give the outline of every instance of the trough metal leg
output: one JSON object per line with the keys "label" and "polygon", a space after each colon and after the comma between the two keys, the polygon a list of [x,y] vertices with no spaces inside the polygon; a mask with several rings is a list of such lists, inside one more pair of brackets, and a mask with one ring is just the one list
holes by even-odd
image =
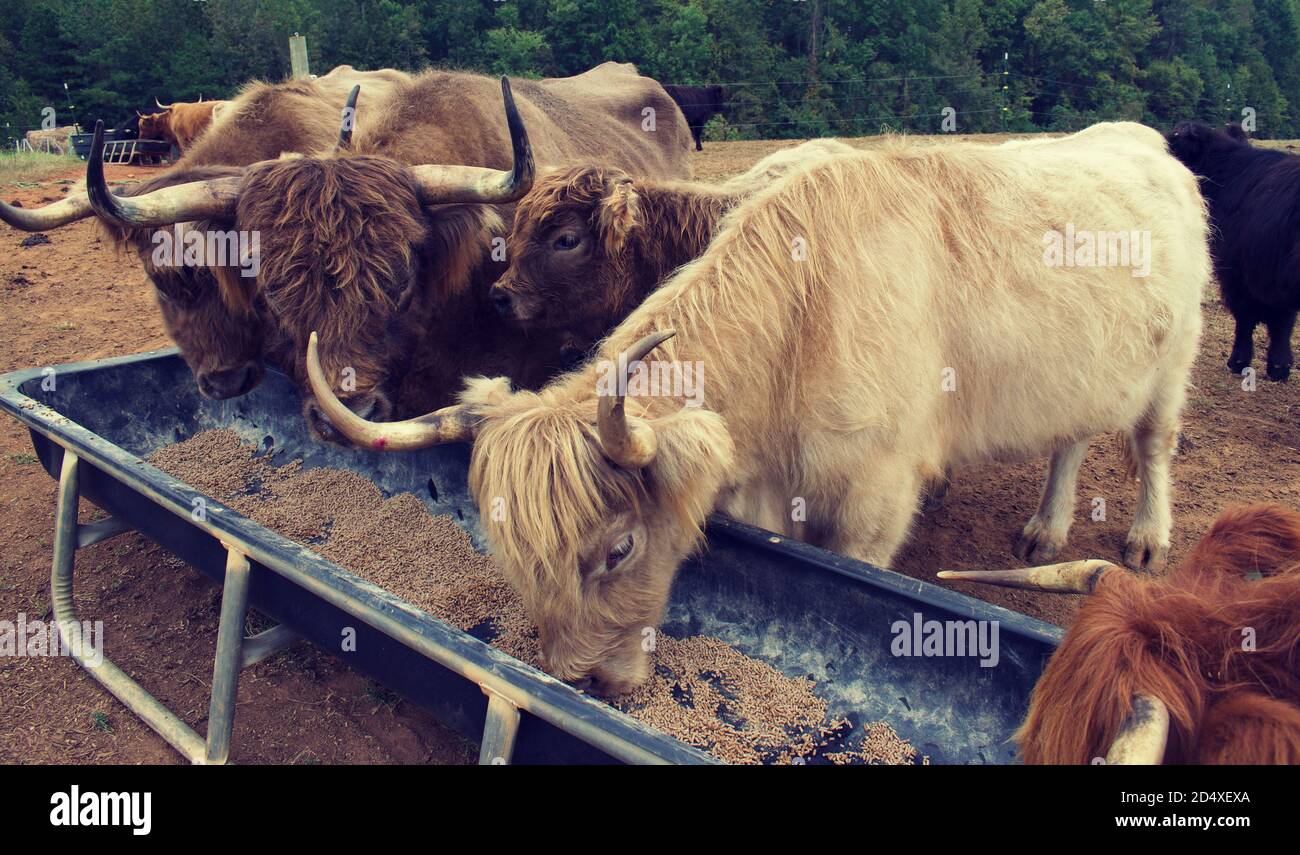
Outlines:
{"label": "trough metal leg", "polygon": [[249,564],[246,557],[227,544],[227,558],[213,676],[207,733],[207,763],[224,764],[228,759],[238,683],[238,675],[242,662],[243,629],[247,611]]}
{"label": "trough metal leg", "polygon": [[73,567],[75,552],[79,544],[77,516],[79,493],[79,458],[69,450],[64,450],[58,491],[51,587],[51,601],[60,636],[74,658],[101,684],[191,762],[202,762],[204,754],[204,743],[193,730],[111,661],[83,647],[81,628],[73,603]]}
{"label": "trough metal leg", "polygon": [[225,763],[228,758],[239,671],[298,641],[299,636],[280,625],[245,640],[243,633],[248,598],[249,565],[246,557],[229,545],[209,714],[208,732],[206,741],[110,660],[84,645],[81,625],[73,603],[73,569],[76,550],[129,531],[130,526],[119,520],[111,518],[79,526],[77,519],[79,496],[79,457],[65,448],[59,481],[51,578],[51,602],[60,637],[73,658],[118,699],[192,763]]}
{"label": "trough metal leg", "polygon": [[511,762],[520,719],[519,709],[508,699],[483,685],[482,689],[489,699],[484,730],[481,743],[479,765],[503,765]]}

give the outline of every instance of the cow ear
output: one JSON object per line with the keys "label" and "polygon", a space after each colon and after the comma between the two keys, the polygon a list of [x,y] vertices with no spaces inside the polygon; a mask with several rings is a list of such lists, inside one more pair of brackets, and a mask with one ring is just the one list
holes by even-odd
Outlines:
{"label": "cow ear", "polygon": [[684,510],[687,515],[701,523],[717,501],[718,494],[734,468],[734,447],[733,440],[721,416],[702,407],[686,406],[672,414],[654,419],[649,423],[655,433],[657,450],[649,468],[654,488],[662,496]]}
{"label": "cow ear", "polygon": [[503,237],[507,230],[500,216],[492,206],[477,204],[458,204],[439,207],[436,211],[428,212],[430,230],[432,269],[436,291],[443,297],[464,292],[469,286],[472,276],[490,255],[494,247],[493,238]]}
{"label": "cow ear", "polygon": [[608,185],[606,193],[600,204],[599,215],[599,229],[602,236],[605,250],[608,255],[615,255],[620,252],[630,232],[637,224],[639,205],[639,197],[632,185],[631,179],[624,178],[615,181]]}

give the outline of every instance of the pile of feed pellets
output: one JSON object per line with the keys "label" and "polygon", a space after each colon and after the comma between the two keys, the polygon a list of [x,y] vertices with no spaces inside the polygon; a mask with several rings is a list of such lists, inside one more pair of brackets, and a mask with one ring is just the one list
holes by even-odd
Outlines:
{"label": "pile of feed pellets", "polygon": [[[434,516],[415,494],[405,493],[388,497],[368,478],[347,470],[323,468],[303,470],[298,460],[277,466],[230,430],[212,430],[163,448],[148,458],[151,464],[275,532],[304,546],[433,616],[459,628],[530,665],[541,667],[538,636],[519,599],[489,556],[477,551],[466,533],[451,516]],[[674,639],[661,633],[657,639],[652,677],[631,693],[607,700],[623,712],[729,763],[914,764],[928,762],[885,723],[864,724],[857,747],[847,748],[855,726],[848,720],[831,720],[810,679],[790,677],[710,636]]]}

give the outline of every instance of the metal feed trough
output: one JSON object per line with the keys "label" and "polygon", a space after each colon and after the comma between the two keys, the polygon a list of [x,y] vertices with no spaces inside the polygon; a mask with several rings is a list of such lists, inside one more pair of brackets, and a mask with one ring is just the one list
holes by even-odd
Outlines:
{"label": "metal feed trough", "polygon": [[[40,462],[59,482],[51,585],[55,619],[70,632],[76,624],[72,595],[75,550],[134,528],[224,586],[206,740],[107,659],[89,672],[193,763],[227,761],[239,670],[301,639],[309,640],[431,711],[445,724],[481,744],[480,762],[570,762],[709,763],[714,758],[490,647],[491,630],[464,633],[205,496],[206,514],[192,515],[199,492],[142,461],[156,450],[211,428],[226,428],[285,461],[301,457],[304,468],[326,466],[352,469],[374,480],[386,494],[413,491],[435,513],[453,515],[482,547],[477,514],[466,487],[468,448],[457,445],[389,455],[325,447],[307,437],[293,383],[274,371],[251,394],[218,402],[200,397],[185,363],[173,350],[17,372],[0,377],[0,406],[29,427]],[[832,716],[849,718],[855,726],[883,720],[935,763],[1008,763],[1017,760],[1009,735],[1025,715],[1028,694],[1060,637],[1060,629],[1012,611],[716,516],[708,526],[708,550],[681,569],[662,630],[674,636],[710,634],[792,676],[811,675]],[[892,625],[920,614],[924,620],[988,620],[1000,624],[999,663],[981,668],[977,656],[899,658],[891,654]],[[276,627],[244,639],[244,612],[251,605],[280,622]],[[78,525],[77,506],[81,495],[112,515],[106,520]],[[345,627],[356,631],[355,653],[338,652]]]}
{"label": "metal feed trough", "polygon": [[[103,162],[107,164],[128,164],[134,162],[144,163],[149,162],[156,163],[166,159],[175,160],[172,143],[166,140],[156,139],[138,139],[133,131],[128,129],[123,131],[106,130],[104,140]],[[73,134],[70,138],[73,149],[78,158],[84,160],[89,157],[93,138],[93,133]]]}

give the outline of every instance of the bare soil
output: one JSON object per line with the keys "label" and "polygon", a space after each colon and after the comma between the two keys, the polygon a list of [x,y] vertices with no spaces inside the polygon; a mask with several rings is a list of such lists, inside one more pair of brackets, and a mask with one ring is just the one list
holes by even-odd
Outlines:
{"label": "bare soil", "polygon": [[[423,711],[308,645],[298,645],[242,673],[231,759],[241,763],[471,763],[476,750]],[[26,235],[0,223],[0,371],[145,351],[167,345],[149,284],[135,259],[117,254],[93,222],[84,221],[48,233],[49,243],[22,248]],[[1213,298],[1206,304],[1206,327],[1173,472],[1175,528],[1171,560],[1178,561],[1219,512],[1233,504],[1269,500],[1300,508],[1300,383],[1277,384],[1263,380],[1250,392],[1224,367],[1232,338],[1232,320]],[[206,718],[220,594],[207,580],[137,534],[127,534],[77,553],[77,605],[83,619],[103,619],[107,631],[106,654],[202,733]],[[177,763],[180,757],[67,658],[0,658],[0,763]],[[1015,566],[1010,546],[1036,506],[1045,459],[1012,464],[988,464],[958,471],[941,508],[920,518],[893,569],[929,581],[937,570]],[[47,619],[55,485],[35,460],[25,429],[3,418],[0,434],[0,619]],[[1096,441],[1081,472],[1077,521],[1063,558],[1119,558],[1137,490],[1125,482],[1113,443]],[[709,143],[694,157],[697,177],[713,181],[745,170],[759,157],[792,142]],[[955,585],[965,592],[1065,626],[1072,619],[1076,599]],[[0,197],[30,206],[58,199],[81,173],[74,169],[31,186],[0,186]],[[109,166],[109,181],[144,180],[158,168]],[[1104,519],[1093,519],[1096,499],[1104,500]]]}

